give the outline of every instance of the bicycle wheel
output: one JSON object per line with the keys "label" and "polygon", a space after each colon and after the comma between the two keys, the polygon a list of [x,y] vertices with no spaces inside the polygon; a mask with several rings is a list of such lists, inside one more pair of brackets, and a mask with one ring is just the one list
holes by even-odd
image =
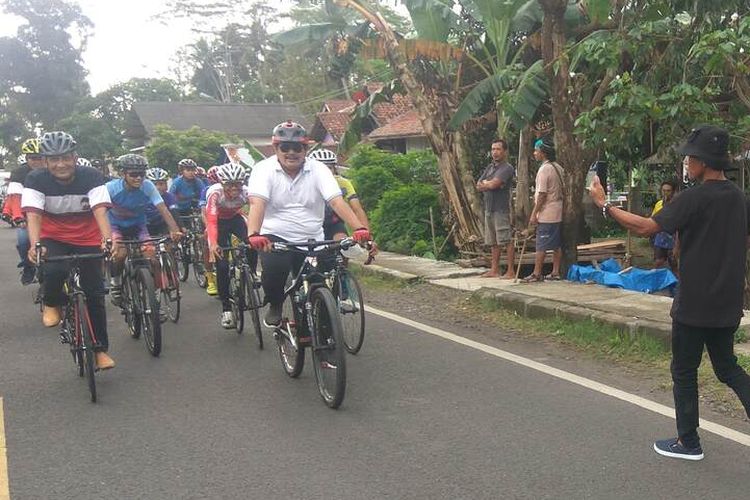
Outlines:
{"label": "bicycle wheel", "polygon": [[124,275],[122,279],[122,310],[125,316],[125,320],[128,326],[129,333],[134,340],[140,338],[142,328],[138,305],[136,301],[135,285],[133,279],[128,276]]}
{"label": "bicycle wheel", "polygon": [[321,286],[314,289],[311,294],[312,316],[311,335],[318,340],[313,343],[312,353],[315,376],[320,395],[327,406],[334,409],[340,406],[344,398],[346,382],[346,363],[342,329],[336,301],[330,289]]}
{"label": "bicycle wheel", "polygon": [[74,336],[77,347],[80,353],[78,357],[79,363],[79,374],[82,367],[86,376],[92,402],[96,402],[97,398],[96,388],[95,373],[96,368],[94,346],[94,337],[92,324],[89,315],[85,299],[81,293],[75,296],[75,310],[74,310],[76,329]]}
{"label": "bicycle wheel", "polygon": [[283,333],[278,331],[274,334],[283,369],[289,377],[295,378],[299,376],[304,366],[305,354],[304,348],[298,345],[297,349],[289,340],[288,336],[293,336],[297,339],[297,330],[300,324],[295,311],[293,301],[292,295],[288,295],[285,299],[282,310],[282,320],[280,325],[277,329],[282,329]]}
{"label": "bicycle wheel", "polygon": [[174,323],[178,322],[180,315],[181,307],[180,309],[181,299],[179,285],[179,280],[176,272],[174,259],[170,253],[164,253],[161,259],[161,273],[162,287],[160,291],[161,298],[160,303],[160,308],[166,308],[167,317]]}
{"label": "bicycle wheel", "polygon": [[202,238],[197,238],[193,240],[193,251],[192,256],[194,277],[199,287],[206,288],[208,283],[207,282],[204,258],[205,254],[205,249]]}
{"label": "bicycle wheel", "polygon": [[365,328],[365,313],[363,297],[359,283],[352,274],[345,270],[337,275],[333,290],[336,298],[342,326],[343,330],[343,338],[346,350],[352,354],[357,354],[361,348],[364,340]]}
{"label": "bicycle wheel", "polygon": [[229,282],[230,301],[235,322],[235,328],[238,334],[242,334],[244,327],[244,319],[245,299],[244,294],[246,277],[240,268],[233,263],[229,267]]}
{"label": "bicycle wheel", "polygon": [[260,308],[262,307],[262,303],[260,299],[259,290],[260,284],[257,280],[251,273],[247,273],[248,278],[246,281],[246,291],[245,295],[246,299],[246,308],[250,315],[257,340],[259,348],[262,350],[264,346],[263,342],[262,329],[260,317]]}
{"label": "bicycle wheel", "polygon": [[147,349],[153,357],[158,357],[162,348],[161,324],[159,316],[159,305],[156,299],[154,282],[153,277],[149,269],[145,268],[139,268],[136,277],[136,286],[138,293],[139,309],[143,334]]}
{"label": "bicycle wheel", "polygon": [[183,282],[187,281],[189,274],[190,257],[189,252],[189,244],[187,244],[180,242],[177,246],[174,257],[179,280]]}

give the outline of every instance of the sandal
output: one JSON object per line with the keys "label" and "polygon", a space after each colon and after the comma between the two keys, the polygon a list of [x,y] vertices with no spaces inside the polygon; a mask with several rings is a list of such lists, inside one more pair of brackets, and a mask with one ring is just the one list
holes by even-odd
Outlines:
{"label": "sandal", "polygon": [[520,280],[523,284],[524,283],[543,282],[545,278],[540,275],[539,275],[532,274]]}
{"label": "sandal", "polygon": [[551,273],[545,276],[544,275],[544,280],[555,281],[561,281],[561,276],[558,274],[551,274]]}

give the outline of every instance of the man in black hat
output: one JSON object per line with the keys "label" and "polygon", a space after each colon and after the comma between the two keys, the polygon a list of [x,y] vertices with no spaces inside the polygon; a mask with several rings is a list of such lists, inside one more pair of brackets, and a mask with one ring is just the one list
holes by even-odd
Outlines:
{"label": "man in black hat", "polygon": [[736,185],[725,177],[724,171],[729,169],[728,132],[715,126],[703,125],[692,130],[678,151],[688,157],[688,176],[699,184],[678,194],[654,218],[643,218],[608,204],[598,178],[594,178],[589,189],[593,202],[624,227],[642,236],[649,236],[661,231],[679,234],[681,255],[679,269],[681,283],[672,306],[672,373],[678,437],[654,442],[654,450],[661,455],[691,460],[700,460],[704,457],[697,431],[699,420],[697,372],[706,346],[717,378],[734,390],[750,417],[750,377],[738,364],[733,351],[734,335],[742,316],[748,229],[746,196]]}

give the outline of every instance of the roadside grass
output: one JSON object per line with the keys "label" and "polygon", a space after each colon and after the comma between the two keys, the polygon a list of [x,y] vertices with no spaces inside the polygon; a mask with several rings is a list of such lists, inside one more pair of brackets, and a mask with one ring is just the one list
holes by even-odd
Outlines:
{"label": "roadside grass", "polygon": [[[460,294],[454,303],[444,305],[456,313],[495,326],[503,331],[562,344],[600,360],[610,361],[618,367],[629,369],[654,381],[658,388],[665,391],[671,391],[672,382],[670,372],[671,350],[663,341],[646,335],[633,336],[596,320],[576,321],[558,317],[546,319],[524,317],[509,309],[502,307],[497,301],[475,294],[468,296]],[[744,416],[744,411],[734,392],[716,379],[707,352],[697,374],[701,399],[718,411],[740,417]],[[423,283],[410,283],[394,278],[385,278],[378,274],[355,268],[354,272],[365,289],[409,295],[424,293],[423,287],[435,286]],[[750,356],[738,355],[739,364],[750,373]]]}

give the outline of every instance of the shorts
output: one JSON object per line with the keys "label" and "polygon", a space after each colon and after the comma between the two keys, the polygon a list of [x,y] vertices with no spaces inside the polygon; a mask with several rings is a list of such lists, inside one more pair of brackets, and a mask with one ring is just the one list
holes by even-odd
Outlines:
{"label": "shorts", "polygon": [[556,223],[539,223],[536,230],[536,251],[541,251],[556,250],[561,248],[562,239],[561,238],[561,227],[562,223],[558,222]]}
{"label": "shorts", "polygon": [[485,244],[490,246],[501,245],[507,245],[511,240],[511,235],[510,214],[506,212],[485,212],[485,223],[484,227],[485,231]]}
{"label": "shorts", "polygon": [[156,237],[170,234],[166,222],[162,221],[164,220],[160,220],[155,222],[147,224],[147,231],[151,237]]}
{"label": "shorts", "polygon": [[346,225],[342,221],[338,221],[330,224],[324,224],[323,228],[324,230],[324,240],[332,240],[335,235],[340,233],[347,234],[347,230]]}
{"label": "shorts", "polygon": [[[120,240],[140,240],[142,241],[150,238],[146,223],[141,225],[136,225],[129,227],[120,227],[113,225],[112,228],[112,239],[115,244]],[[147,243],[143,245],[143,249],[153,248],[153,244]]]}

